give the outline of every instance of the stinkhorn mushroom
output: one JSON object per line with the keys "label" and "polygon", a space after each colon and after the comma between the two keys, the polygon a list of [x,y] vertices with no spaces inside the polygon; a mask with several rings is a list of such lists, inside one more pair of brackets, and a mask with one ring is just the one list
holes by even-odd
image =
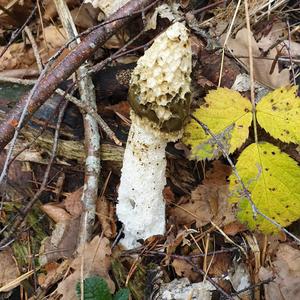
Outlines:
{"label": "stinkhorn mushroom", "polygon": [[182,127],[189,112],[190,100],[191,48],[188,36],[188,31],[182,23],[176,22],[157,38],[151,46],[138,61],[137,65],[132,74],[129,91],[129,101],[131,105],[131,126],[125,151],[117,206],[117,216],[124,226],[125,237],[120,242],[125,248],[130,249],[139,245],[138,240],[146,240],[149,236],[164,234],[165,228],[165,205],[162,192],[166,182],[165,172],[166,166],[165,149],[168,141],[177,141],[182,135]]}

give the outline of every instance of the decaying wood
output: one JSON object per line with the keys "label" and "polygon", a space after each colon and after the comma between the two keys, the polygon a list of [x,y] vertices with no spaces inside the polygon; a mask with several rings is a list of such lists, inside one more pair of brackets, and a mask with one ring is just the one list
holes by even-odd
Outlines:
{"label": "decaying wood", "polygon": [[[58,64],[54,68],[54,69],[44,75],[32,96],[28,107],[28,111],[24,121],[24,123],[28,122],[33,113],[50,97],[61,82],[66,79],[86,60],[93,55],[99,46],[100,46],[118,30],[127,23],[130,19],[134,17],[136,12],[153,3],[155,0],[142,0],[138,1],[132,0],[122,7],[107,20],[106,25],[98,28],[87,35],[85,39]],[[23,110],[28,100],[29,95],[26,95],[10,112],[5,119],[0,125],[0,152],[7,145],[13,136]]]}
{"label": "decaying wood", "polygon": [[[57,156],[61,161],[65,161],[65,164],[68,164],[68,160],[72,161],[76,161],[81,165],[83,165],[85,158],[85,153],[83,141],[67,140],[60,139],[58,145]],[[49,153],[53,143],[53,135],[49,133],[45,133],[37,139],[35,138],[38,134],[38,130],[31,128],[24,127],[22,132],[22,136],[29,142],[35,141],[34,145],[31,147],[32,151],[39,151],[39,153],[42,148],[45,152]],[[102,143],[100,149],[100,156],[101,160],[106,161],[111,161],[121,166],[123,158],[124,148],[112,144],[106,143]],[[26,160],[41,163],[47,164],[47,160],[44,159],[35,161],[34,156],[31,158],[26,154]],[[17,152],[24,147],[24,140],[21,140],[16,146],[15,152]]]}

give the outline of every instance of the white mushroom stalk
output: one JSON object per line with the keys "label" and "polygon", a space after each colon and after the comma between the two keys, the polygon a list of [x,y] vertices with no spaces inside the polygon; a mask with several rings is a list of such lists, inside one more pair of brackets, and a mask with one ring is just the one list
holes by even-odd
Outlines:
{"label": "white mushroom stalk", "polygon": [[138,61],[132,75],[129,93],[129,100],[132,108],[131,115],[132,122],[125,151],[117,207],[117,216],[124,225],[125,238],[120,241],[125,248],[130,249],[139,245],[139,240],[144,240],[154,235],[165,234],[165,205],[162,192],[166,182],[165,172],[166,166],[165,148],[168,142],[178,140],[182,135],[182,128],[189,112],[190,98],[191,48],[186,27],[181,23],[177,22],[171,26],[155,40],[153,44]]}

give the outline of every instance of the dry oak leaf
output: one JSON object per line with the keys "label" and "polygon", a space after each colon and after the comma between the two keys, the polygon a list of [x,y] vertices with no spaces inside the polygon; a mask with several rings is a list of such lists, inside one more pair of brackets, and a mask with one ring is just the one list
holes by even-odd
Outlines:
{"label": "dry oak leaf", "polygon": [[275,259],[273,262],[273,269],[269,268],[264,268],[262,266],[259,272],[259,277],[262,281],[268,279],[274,275],[276,276],[274,281],[264,285],[265,291],[265,296],[266,300],[281,300],[300,299],[300,251],[292,247],[287,244],[280,244],[278,248],[277,254]]}
{"label": "dry oak leaf", "polygon": [[206,179],[203,180],[203,184],[200,185],[192,192],[190,201],[177,207],[170,209],[170,215],[174,216],[178,224],[189,224],[196,221],[196,227],[201,227],[207,224],[212,220],[221,225],[226,225],[236,220],[232,206],[227,200],[229,193],[228,185],[225,178],[230,175],[231,171],[230,167],[222,164],[220,161],[213,161],[213,169],[208,172]]}
{"label": "dry oak leaf", "polygon": [[111,279],[108,272],[111,266],[111,252],[110,243],[108,239],[104,237],[96,236],[91,242],[84,245],[78,250],[78,255],[73,261],[70,266],[70,267],[74,272],[71,274],[61,282],[59,284],[57,289],[58,293],[63,295],[62,300],[77,299],[76,294],[76,284],[80,281],[81,275],[81,270],[82,262],[84,267],[83,274],[83,278],[94,276],[99,276],[103,278],[107,283],[110,290],[113,294],[115,290],[115,284]]}
{"label": "dry oak leaf", "polygon": [[[275,67],[274,70],[270,75],[273,65],[273,60],[270,60],[270,58],[275,58],[277,54],[277,50],[275,49],[270,50],[269,54],[265,58],[261,56],[261,52],[258,45],[251,32],[251,44],[253,56],[253,60],[254,76],[255,80],[269,87],[274,88],[285,86],[289,84],[289,70],[285,69],[280,72],[279,71],[278,63]],[[248,33],[246,28],[242,28],[237,34],[235,39],[229,38],[226,46],[231,50],[234,56],[235,56],[248,68],[249,59],[247,58],[249,54],[248,51]],[[223,35],[223,40],[226,37]],[[240,57],[247,57],[245,58],[238,58]]]}

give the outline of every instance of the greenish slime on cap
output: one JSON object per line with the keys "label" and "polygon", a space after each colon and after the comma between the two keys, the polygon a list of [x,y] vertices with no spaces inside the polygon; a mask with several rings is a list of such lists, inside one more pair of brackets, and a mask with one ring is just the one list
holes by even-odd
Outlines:
{"label": "greenish slime on cap", "polygon": [[166,106],[163,108],[167,108],[172,114],[171,118],[167,120],[162,120],[158,117],[153,109],[153,105],[158,105],[151,103],[141,104],[140,97],[137,86],[132,84],[129,89],[129,102],[133,110],[138,116],[142,118],[146,118],[150,121],[154,123],[159,127],[162,132],[174,132],[178,131],[182,129],[189,114],[190,109],[190,99],[191,97],[190,93],[187,93],[184,100],[178,96],[175,96],[173,100]]}

